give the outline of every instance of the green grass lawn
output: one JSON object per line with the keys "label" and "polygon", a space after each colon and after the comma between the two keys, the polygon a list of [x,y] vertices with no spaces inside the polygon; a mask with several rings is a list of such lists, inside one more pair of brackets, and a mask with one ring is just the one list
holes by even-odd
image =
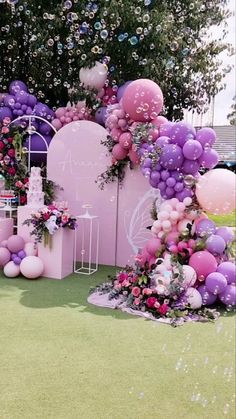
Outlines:
{"label": "green grass lawn", "polygon": [[211,218],[217,225],[218,226],[228,226],[235,227],[236,225],[236,213],[231,213],[233,214],[225,215],[209,215],[208,213],[209,218]]}
{"label": "green grass lawn", "polygon": [[235,390],[234,371],[235,319],[232,312],[226,313],[215,323],[189,323],[177,328],[129,315],[117,310],[98,308],[87,303],[87,296],[90,287],[102,282],[108,274],[114,272],[115,268],[101,267],[98,273],[90,277],[72,275],[63,281],[43,279],[31,281],[22,278],[8,279],[0,275],[0,362],[1,368],[0,391],[0,419],[157,419],[161,418],[174,419],[210,419],[234,418]]}

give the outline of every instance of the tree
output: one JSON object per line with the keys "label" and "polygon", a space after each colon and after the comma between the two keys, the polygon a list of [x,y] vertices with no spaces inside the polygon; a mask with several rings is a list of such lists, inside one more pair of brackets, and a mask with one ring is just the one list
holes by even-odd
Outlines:
{"label": "tree", "polygon": [[211,97],[223,88],[223,80],[226,70],[220,68],[218,54],[231,47],[224,42],[225,28],[222,38],[217,41],[211,40],[206,36],[211,25],[220,25],[225,22],[230,13],[227,9],[227,0],[109,0],[70,0],[60,1],[56,0],[26,1],[19,0],[14,6],[4,3],[0,3],[0,25],[1,29],[0,50],[0,90],[6,91],[9,83],[16,78],[26,82],[32,91],[52,105],[64,105],[68,100],[68,89],[79,84],[79,69],[84,66],[92,66],[97,60],[108,64],[111,84],[118,85],[125,81],[140,78],[149,78],[157,82],[162,88],[165,99],[165,113],[168,117],[177,119],[182,117],[184,109],[194,109],[199,112],[204,110]]}
{"label": "tree", "polygon": [[228,121],[229,119],[230,125],[236,125],[236,94],[233,99],[233,104],[231,106],[231,111],[227,116]]}

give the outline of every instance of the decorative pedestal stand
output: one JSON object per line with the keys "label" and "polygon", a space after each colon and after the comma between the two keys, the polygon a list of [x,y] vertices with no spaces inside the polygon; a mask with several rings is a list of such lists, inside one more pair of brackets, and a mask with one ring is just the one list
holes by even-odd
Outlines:
{"label": "decorative pedestal stand", "polygon": [[[80,239],[79,244],[76,232],[75,233],[74,258],[74,273],[82,274],[86,275],[90,275],[94,273],[98,270],[98,258],[99,236],[99,220],[98,216],[94,216],[89,214],[88,210],[86,210],[85,214],[76,217],[78,221],[78,234]],[[79,263],[77,260],[79,253],[81,255]],[[84,208],[90,208],[90,205],[85,205]]]}
{"label": "decorative pedestal stand", "polygon": [[38,208],[33,208],[26,206],[19,206],[18,209],[17,226],[18,224],[17,231],[18,235],[19,235],[27,242],[32,242],[34,241],[34,237],[30,234],[33,229],[33,225],[29,226],[23,225],[23,223],[26,219],[30,219],[31,217],[31,213],[38,210]]}
{"label": "decorative pedestal stand", "polygon": [[67,228],[59,228],[54,235],[51,236],[52,242],[52,246],[46,246],[42,243],[38,244],[38,255],[44,263],[45,270],[44,268],[43,276],[50,278],[57,279],[62,279],[74,272],[73,271],[73,266],[74,244],[74,231]]}

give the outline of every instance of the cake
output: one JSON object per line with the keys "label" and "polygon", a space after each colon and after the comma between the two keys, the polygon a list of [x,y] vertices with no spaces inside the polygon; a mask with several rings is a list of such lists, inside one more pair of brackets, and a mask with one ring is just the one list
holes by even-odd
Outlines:
{"label": "cake", "polygon": [[27,194],[27,206],[35,208],[39,208],[43,206],[44,206],[44,194],[42,190],[42,180],[41,171],[40,167],[32,167],[31,170],[29,180],[29,188]]}

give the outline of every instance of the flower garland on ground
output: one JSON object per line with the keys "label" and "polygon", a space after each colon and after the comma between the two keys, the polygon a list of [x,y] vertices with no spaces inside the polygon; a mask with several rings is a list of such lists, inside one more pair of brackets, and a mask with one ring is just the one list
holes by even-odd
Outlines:
{"label": "flower garland on ground", "polygon": [[32,225],[33,229],[30,234],[35,236],[35,243],[36,245],[44,240],[44,244],[47,245],[47,244],[51,245],[50,235],[52,237],[59,228],[68,228],[74,230],[77,226],[76,222],[76,218],[72,216],[69,212],[67,205],[64,203],[60,203],[58,204],[54,203],[44,207],[36,212],[32,212],[30,219],[25,220],[23,224],[28,226]]}

